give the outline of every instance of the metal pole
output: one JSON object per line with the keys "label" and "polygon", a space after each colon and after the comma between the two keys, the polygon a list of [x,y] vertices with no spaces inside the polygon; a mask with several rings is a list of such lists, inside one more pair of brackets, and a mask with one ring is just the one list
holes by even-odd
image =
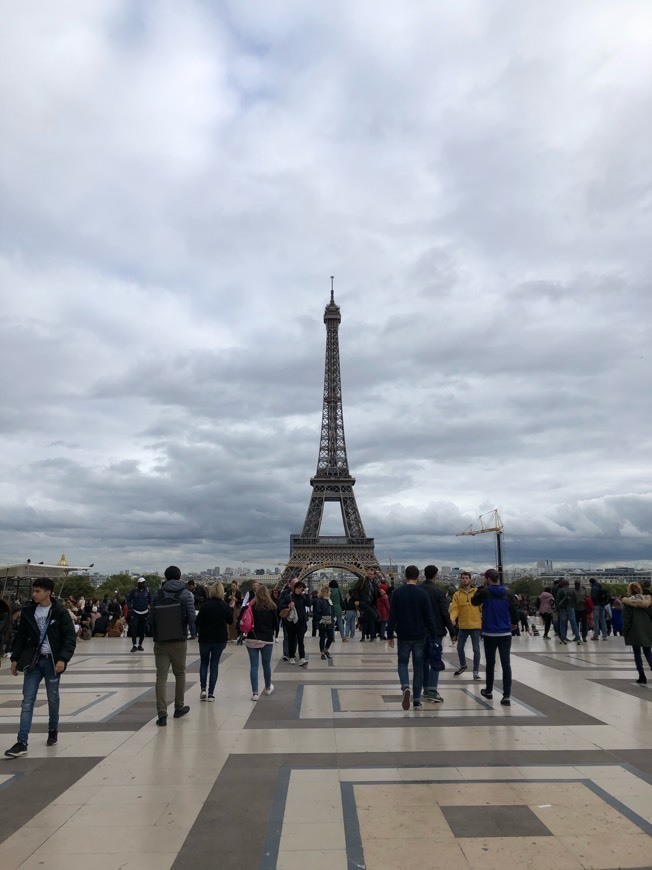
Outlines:
{"label": "metal pole", "polygon": [[502,585],[504,578],[503,564],[502,551],[502,544],[501,540],[502,536],[502,531],[498,530],[496,532],[497,563],[497,569],[499,576],[499,580]]}

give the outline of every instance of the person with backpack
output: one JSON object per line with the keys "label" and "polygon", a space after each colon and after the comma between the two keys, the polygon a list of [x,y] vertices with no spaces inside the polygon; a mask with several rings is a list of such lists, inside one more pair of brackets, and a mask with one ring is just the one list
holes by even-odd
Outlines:
{"label": "person with backpack", "polygon": [[512,676],[510,654],[513,628],[517,624],[518,616],[512,595],[500,581],[500,576],[497,570],[489,569],[483,573],[488,584],[476,592],[472,600],[473,606],[482,606],[482,628],[485,656],[485,671],[486,687],[480,690],[481,695],[488,700],[493,700],[493,692],[496,652],[500,655],[503,683],[503,696],[500,703],[504,706],[511,706],[511,694]]}
{"label": "person with backpack", "polygon": [[215,701],[214,692],[218,677],[219,663],[222,654],[227,645],[228,635],[227,626],[232,624],[234,619],[234,604],[227,604],[224,600],[224,586],[219,581],[209,587],[207,600],[201,604],[196,619],[196,626],[198,635],[200,658],[200,701]]}
{"label": "person with backpack", "polygon": [[171,666],[175,679],[174,718],[179,718],[187,714],[191,708],[185,703],[185,675],[187,648],[188,628],[195,625],[195,613],[194,598],[181,577],[181,570],[176,566],[169,566],[164,573],[165,579],[152,606],[152,621],[156,670],[156,703],[158,716],[156,724],[163,727],[167,725],[167,707],[166,688],[168,673]]}
{"label": "person with backpack", "polygon": [[152,596],[147,586],[147,583],[144,577],[140,577],[135,587],[131,589],[127,597],[127,604],[129,609],[130,631],[130,635],[132,639],[132,645],[131,652],[144,651],[143,643],[144,641],[150,608],[152,604]]}
{"label": "person with backpack", "polygon": [[330,595],[335,611],[335,622],[342,641],[344,640],[344,622],[343,618],[344,604],[342,595],[340,591],[338,582],[336,579],[332,579],[329,583]]}
{"label": "person with backpack", "polygon": [[258,680],[259,662],[262,663],[264,682],[264,695],[271,695],[274,690],[274,686],[271,680],[271,659],[275,634],[278,624],[278,616],[277,609],[266,586],[261,584],[256,591],[253,600],[241,618],[241,629],[246,632],[245,644],[248,652],[250,663],[250,678],[252,693],[251,700],[255,702],[259,699],[259,687]]}
{"label": "person with backpack", "polygon": [[592,641],[598,641],[601,631],[603,640],[606,641],[608,635],[606,622],[605,607],[609,602],[610,598],[609,594],[595,578],[590,578],[590,589],[591,599],[594,605],[593,618],[593,632]]}

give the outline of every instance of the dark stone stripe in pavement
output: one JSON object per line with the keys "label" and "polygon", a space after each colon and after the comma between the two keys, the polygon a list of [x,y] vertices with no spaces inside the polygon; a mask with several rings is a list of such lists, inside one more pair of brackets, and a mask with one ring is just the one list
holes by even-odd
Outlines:
{"label": "dark stone stripe in pavement", "polygon": [[0,844],[26,824],[38,813],[49,805],[103,759],[95,757],[73,758],[33,758],[25,757],[18,759],[6,759],[0,771],[4,775],[18,775],[10,783],[2,798],[2,812],[0,822]]}

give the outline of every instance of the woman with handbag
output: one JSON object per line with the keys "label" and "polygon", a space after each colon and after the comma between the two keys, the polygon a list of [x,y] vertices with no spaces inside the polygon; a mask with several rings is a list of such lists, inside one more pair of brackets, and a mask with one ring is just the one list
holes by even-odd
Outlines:
{"label": "woman with handbag", "polygon": [[252,693],[251,700],[255,702],[259,699],[259,685],[258,680],[259,662],[262,662],[263,673],[265,686],[264,695],[271,695],[274,690],[274,686],[271,681],[271,659],[274,641],[274,635],[278,625],[278,618],[277,609],[266,586],[261,584],[256,591],[253,601],[249,607],[253,621],[253,626],[248,632],[245,640],[250,662],[250,678]]}
{"label": "woman with handbag", "polygon": [[331,590],[329,586],[323,585],[314,606],[315,616],[319,633],[319,646],[322,660],[331,658],[329,650],[334,640],[334,632],[335,610],[334,605],[331,599]]}

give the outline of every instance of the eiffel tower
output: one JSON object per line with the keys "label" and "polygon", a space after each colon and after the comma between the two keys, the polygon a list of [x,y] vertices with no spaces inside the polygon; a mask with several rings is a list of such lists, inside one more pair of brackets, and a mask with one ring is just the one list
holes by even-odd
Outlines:
{"label": "eiffel tower", "polygon": [[[353,491],[355,481],[349,470],[344,433],[338,333],[341,318],[340,309],[334,302],[333,278],[331,278],[331,302],[325,307],[324,318],[326,329],[326,348],[321,435],[316,475],[310,479],[312,492],[301,534],[290,536],[290,558],[282,576],[282,582],[294,577],[304,578],[315,571],[338,567],[362,577],[368,569],[380,569],[374,551],[374,539],[366,536]],[[340,506],[344,530],[344,536],[321,536],[320,532],[325,502],[337,502]]]}

